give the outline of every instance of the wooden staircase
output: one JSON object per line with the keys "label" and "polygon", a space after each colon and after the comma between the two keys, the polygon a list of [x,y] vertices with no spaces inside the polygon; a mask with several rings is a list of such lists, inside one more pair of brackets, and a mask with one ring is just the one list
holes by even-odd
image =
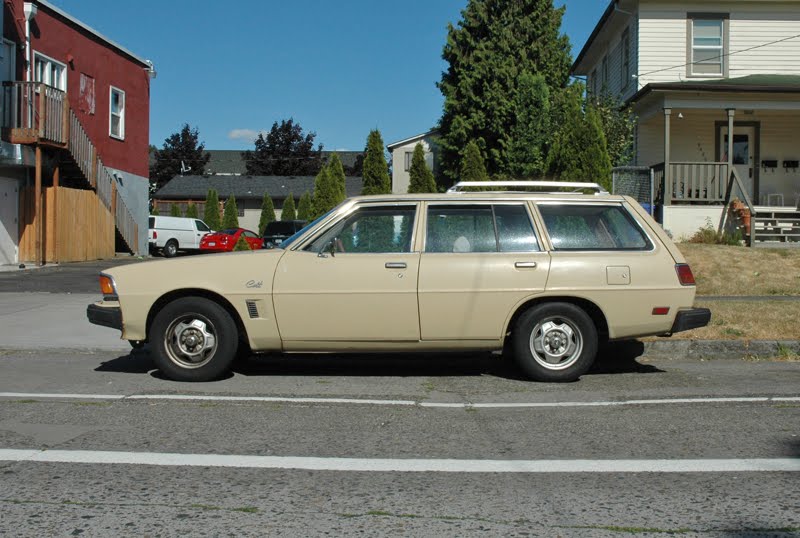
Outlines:
{"label": "wooden staircase", "polygon": [[3,83],[4,88],[3,97],[4,101],[3,138],[14,144],[24,144],[50,148],[53,154],[58,156],[59,175],[63,176],[63,181],[73,187],[93,190],[104,205],[113,215],[117,236],[132,254],[139,254],[138,226],[129,209],[117,192],[115,179],[104,165],[101,157],[73,110],[69,105],[66,93],[41,83],[12,81]]}

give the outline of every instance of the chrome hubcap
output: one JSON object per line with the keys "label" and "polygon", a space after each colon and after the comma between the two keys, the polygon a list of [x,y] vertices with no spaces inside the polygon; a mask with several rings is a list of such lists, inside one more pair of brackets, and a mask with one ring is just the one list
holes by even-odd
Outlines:
{"label": "chrome hubcap", "polygon": [[207,319],[198,315],[192,315],[177,319],[171,323],[165,335],[165,347],[171,360],[178,365],[184,368],[196,368],[205,364],[212,358],[217,346],[217,342],[213,326]]}
{"label": "chrome hubcap", "polygon": [[549,318],[539,322],[531,333],[530,342],[530,350],[535,360],[547,369],[558,370],[564,369],[572,365],[580,356],[583,346],[581,333],[569,320],[558,318]]}

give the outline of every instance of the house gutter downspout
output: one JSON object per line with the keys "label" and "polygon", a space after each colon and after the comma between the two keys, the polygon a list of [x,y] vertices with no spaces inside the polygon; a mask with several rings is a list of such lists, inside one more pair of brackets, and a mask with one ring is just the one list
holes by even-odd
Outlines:
{"label": "house gutter downspout", "polygon": [[[43,250],[44,226],[42,215],[42,151],[41,146],[37,144],[35,150],[35,184],[34,189],[35,203],[35,220],[36,224],[35,247],[36,264],[40,266],[44,264],[45,258]],[[30,22],[35,16],[37,12],[37,6],[31,2],[24,2],[23,7],[25,22],[26,72],[26,82],[30,83],[32,79],[31,54]],[[29,125],[33,126],[33,91],[28,96],[28,103]],[[27,87],[25,91],[30,91],[31,87]]]}
{"label": "house gutter downspout", "polygon": [[26,82],[32,82],[31,52],[30,22],[37,14],[37,6],[31,2],[24,2],[23,6],[23,10],[25,18],[25,37],[26,59]]}

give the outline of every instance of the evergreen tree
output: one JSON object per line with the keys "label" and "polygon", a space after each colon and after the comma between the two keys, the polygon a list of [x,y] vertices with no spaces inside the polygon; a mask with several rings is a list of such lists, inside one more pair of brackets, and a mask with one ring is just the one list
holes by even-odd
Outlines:
{"label": "evergreen tree", "polygon": [[307,190],[300,198],[298,203],[297,214],[296,216],[297,220],[309,221],[313,220],[313,208],[312,199],[310,194]]}
{"label": "evergreen tree", "polygon": [[235,197],[233,194],[225,201],[222,225],[222,229],[239,228],[238,215],[238,209],[236,203]]}
{"label": "evergreen tree", "polygon": [[341,203],[346,197],[346,186],[344,170],[339,155],[333,152],[327,165],[328,169],[329,179],[336,189],[337,195],[337,200],[336,204]]}
{"label": "evergreen tree", "polygon": [[605,135],[603,133],[599,115],[593,107],[589,106],[584,110],[582,103],[583,85],[578,82],[562,93],[557,101],[556,114],[558,128],[555,133],[553,145],[548,156],[548,169],[553,178],[571,181],[584,181],[597,182],[610,191],[611,184],[611,163],[606,147]]}
{"label": "evergreen tree", "polygon": [[197,128],[191,128],[188,123],[183,125],[180,131],[169,136],[165,140],[161,150],[155,149],[153,153],[154,160],[150,170],[151,192],[159,189],[174,177],[180,175],[187,167],[193,175],[203,175],[205,167],[210,158],[210,154],[205,151],[204,143],[199,142],[199,133]]}
{"label": "evergreen tree", "polygon": [[477,142],[471,140],[466,146],[460,168],[459,181],[486,181],[488,178],[484,160]]}
{"label": "evergreen tree", "polygon": [[265,136],[260,133],[254,143],[254,151],[247,151],[242,153],[242,157],[245,161],[247,174],[252,175],[274,175],[283,176],[316,174],[323,165],[321,154],[322,150],[321,144],[314,149],[314,140],[317,135],[313,132],[304,135],[301,125],[290,118],[289,120],[281,120],[280,124],[274,122],[270,132]]}
{"label": "evergreen tree", "polygon": [[188,204],[186,211],[186,215],[185,216],[189,218],[198,218],[198,212],[196,204],[195,203],[190,201]]}
{"label": "evergreen tree", "polygon": [[258,233],[262,235],[267,225],[267,224],[276,220],[274,205],[272,200],[268,193],[264,193],[262,202],[260,218],[258,228]]}
{"label": "evergreen tree", "polygon": [[290,191],[288,196],[284,202],[281,214],[281,221],[297,220],[297,215],[295,205],[292,192]]}
{"label": "evergreen tree", "polygon": [[370,132],[368,136],[363,167],[363,180],[362,195],[381,194],[387,194],[391,193],[391,183],[388,172],[388,166],[384,154],[384,145],[380,132],[376,129]]}
{"label": "evergreen tree", "polygon": [[410,193],[431,193],[436,192],[436,185],[433,174],[425,162],[425,152],[422,143],[417,143],[414,150],[410,170],[410,181],[408,191]]}
{"label": "evergreen tree", "polygon": [[182,216],[180,206],[176,203],[172,203],[170,207],[170,216],[176,217],[180,217]]}
{"label": "evergreen tree", "polygon": [[213,189],[209,189],[205,202],[204,217],[204,222],[208,225],[211,230],[219,230],[220,226],[219,201],[217,192]]}
{"label": "evergreen tree", "polygon": [[449,65],[438,85],[445,99],[439,126],[440,136],[441,169],[445,180],[452,182],[459,178],[459,168],[467,143],[471,140],[480,140],[486,156],[486,168],[490,175],[509,171],[509,151],[518,113],[516,106],[520,80],[522,73],[541,74],[551,91],[566,85],[571,61],[569,39],[559,33],[565,7],[555,8],[553,0],[469,0],[457,26],[450,25],[442,57]]}
{"label": "evergreen tree", "polygon": [[511,134],[511,144],[509,154],[508,172],[517,178],[534,179],[543,177],[546,173],[547,156],[551,134],[551,110],[550,91],[542,74],[535,75],[525,72],[520,76],[518,92],[516,102],[516,123]]}
{"label": "evergreen tree", "polygon": [[234,246],[233,251],[248,251],[252,249],[249,244],[246,240],[243,234],[239,236],[239,238]]}
{"label": "evergreen tree", "polygon": [[315,179],[314,192],[310,219],[314,219],[322,215],[332,208],[336,206],[339,192],[337,187],[332,183],[327,165],[321,169]]}

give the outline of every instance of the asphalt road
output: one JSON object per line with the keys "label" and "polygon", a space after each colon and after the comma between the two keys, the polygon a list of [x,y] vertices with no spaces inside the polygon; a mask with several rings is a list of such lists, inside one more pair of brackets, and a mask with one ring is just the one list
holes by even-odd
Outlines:
{"label": "asphalt road", "polygon": [[[3,352],[0,360],[0,536],[353,536],[614,536],[678,534],[682,536],[800,536],[800,364],[788,362],[645,360],[626,348],[607,353],[593,371],[578,382],[562,385],[521,381],[513,368],[493,355],[355,356],[305,355],[255,358],[241,364],[229,378],[213,383],[189,384],[166,381],[155,370],[147,352]],[[752,468],[770,464],[772,471]]]}

